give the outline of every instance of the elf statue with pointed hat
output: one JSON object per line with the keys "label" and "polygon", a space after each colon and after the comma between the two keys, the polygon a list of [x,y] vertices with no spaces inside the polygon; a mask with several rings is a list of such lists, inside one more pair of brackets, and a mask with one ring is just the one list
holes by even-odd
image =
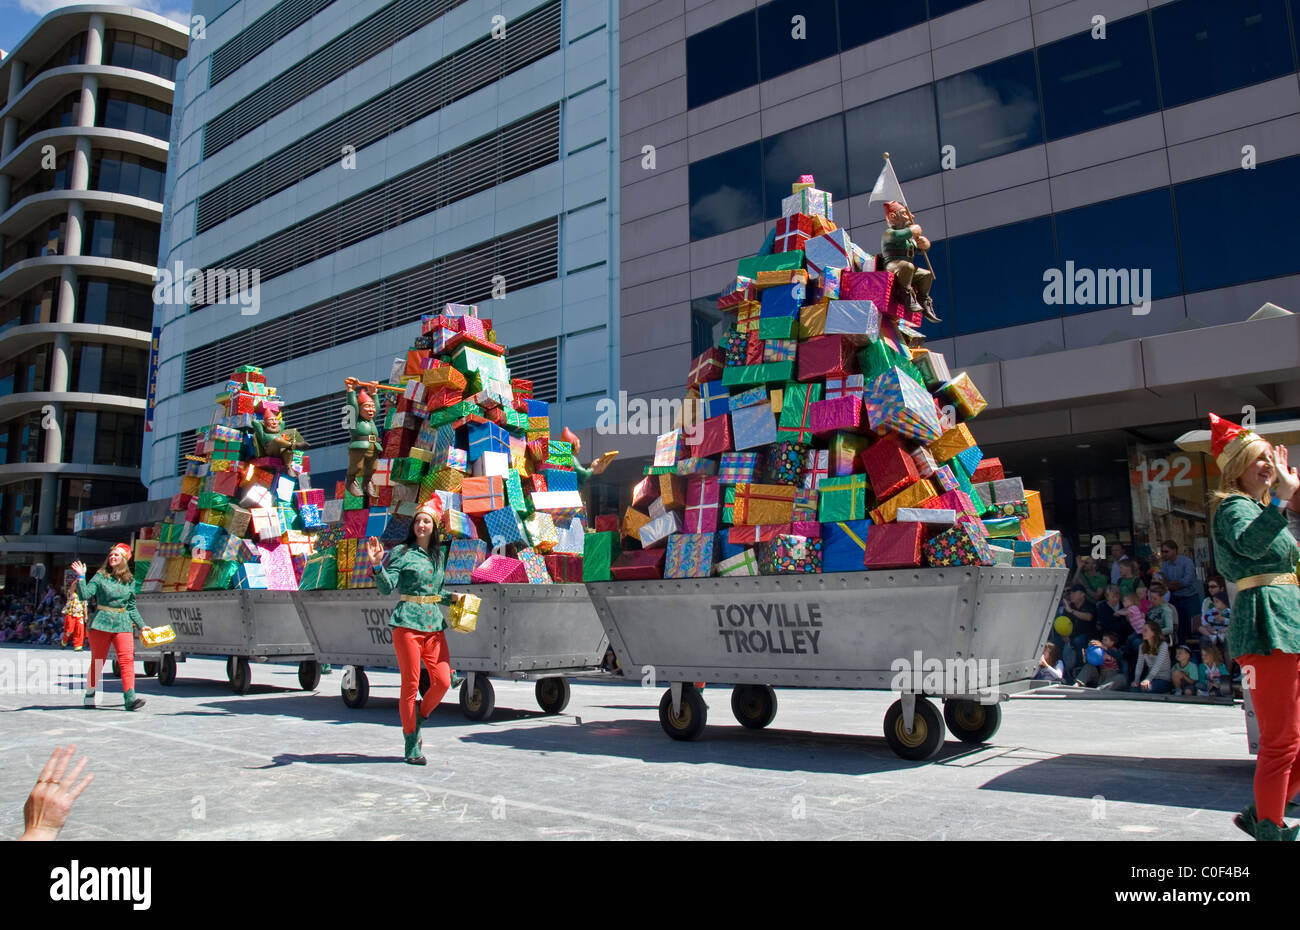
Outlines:
{"label": "elf statue with pointed hat", "polygon": [[1212,449],[1221,474],[1219,487],[1211,496],[1211,525],[1217,569],[1238,588],[1228,631],[1228,648],[1242,669],[1243,688],[1249,689],[1260,733],[1254,784],[1255,801],[1235,818],[1235,824],[1258,840],[1295,840],[1300,825],[1288,826],[1283,818],[1289,803],[1300,793],[1300,585],[1297,578],[1300,546],[1288,527],[1286,509],[1300,487],[1300,476],[1290,464],[1285,446],[1274,447],[1256,433],[1210,414]]}
{"label": "elf statue with pointed hat", "polygon": [[350,430],[349,459],[345,483],[348,495],[361,498],[366,494],[373,494],[370,484],[382,446],[378,428],[374,421],[376,405],[373,399],[364,389],[358,392],[359,380],[350,376],[344,380],[347,391],[347,401],[352,413]]}

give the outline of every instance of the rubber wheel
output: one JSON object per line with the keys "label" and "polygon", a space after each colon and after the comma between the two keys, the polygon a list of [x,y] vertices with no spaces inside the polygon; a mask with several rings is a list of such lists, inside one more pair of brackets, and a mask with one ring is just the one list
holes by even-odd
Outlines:
{"label": "rubber wheel", "polygon": [[560,714],[567,706],[571,697],[571,690],[568,680],[562,677],[550,677],[538,680],[535,687],[535,696],[540,707],[546,714]]}
{"label": "rubber wheel", "polygon": [[362,708],[366,705],[369,695],[369,683],[363,667],[358,666],[354,669],[352,689],[341,688],[341,696],[344,702],[349,708],[356,709]]}
{"label": "rubber wheel", "polygon": [[232,657],[235,666],[234,675],[231,680],[231,687],[234,693],[242,695],[248,693],[251,687],[251,670],[249,658],[241,655],[241,657]]}
{"label": "rubber wheel", "polygon": [[885,737],[891,749],[900,757],[913,761],[923,761],[932,758],[942,748],[945,731],[941,714],[930,701],[918,696],[916,702],[912,733],[908,734],[904,726],[902,700],[894,702],[887,711],[884,723]]}
{"label": "rubber wheel", "polygon": [[419,695],[422,699],[430,687],[431,683],[427,667],[421,667],[420,679],[418,687]]}
{"label": "rubber wheel", "polygon": [[701,694],[690,683],[682,686],[680,713],[674,715],[672,708],[672,694],[671,689],[665,692],[659,707],[660,722],[667,735],[678,740],[695,740],[703,733],[707,720],[707,707]]}
{"label": "rubber wheel", "polygon": [[165,654],[161,660],[158,670],[157,677],[159,685],[164,687],[173,685],[176,679],[177,673],[177,663],[174,655],[170,654]]}
{"label": "rubber wheel", "polygon": [[306,660],[300,662],[298,669],[298,678],[302,691],[315,691],[319,685],[321,678],[320,664],[314,660]]}
{"label": "rubber wheel", "polygon": [[143,668],[144,677],[156,677],[158,674],[160,662],[156,661],[144,661]]}
{"label": "rubber wheel", "polygon": [[462,711],[468,719],[477,721],[488,719],[493,713],[495,706],[495,700],[494,689],[490,681],[486,676],[479,674],[474,677],[475,684],[472,695],[470,691],[470,679],[468,678],[463,682],[460,689],[459,700]]}
{"label": "rubber wheel", "polygon": [[957,699],[945,702],[943,715],[949,731],[955,738],[968,743],[987,743],[1001,726],[1001,704],[982,704],[976,701]]}
{"label": "rubber wheel", "polygon": [[733,690],[731,701],[732,713],[740,724],[751,729],[761,729],[767,727],[775,718],[777,710],[777,701],[774,689],[770,686],[762,685],[736,685]]}
{"label": "rubber wheel", "polygon": [[236,674],[236,657],[232,656],[227,656],[226,671],[228,681],[233,682]]}

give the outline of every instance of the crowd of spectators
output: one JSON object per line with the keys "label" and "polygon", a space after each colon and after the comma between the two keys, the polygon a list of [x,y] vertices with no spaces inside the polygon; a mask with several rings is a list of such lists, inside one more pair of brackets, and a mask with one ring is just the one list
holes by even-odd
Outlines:
{"label": "crowd of spectators", "polygon": [[1231,611],[1224,578],[1212,574],[1203,585],[1190,558],[1180,554],[1176,543],[1167,539],[1160,547],[1160,559],[1151,561],[1131,557],[1120,544],[1112,546],[1109,567],[1086,555],[1078,556],[1040,665],[1037,678],[1099,689],[1232,697],[1235,667],[1227,652],[1226,633]]}
{"label": "crowd of spectators", "polygon": [[2,598],[3,607],[0,611],[0,643],[61,647],[64,623],[63,616],[64,599],[52,588],[47,588],[43,598],[10,596]]}

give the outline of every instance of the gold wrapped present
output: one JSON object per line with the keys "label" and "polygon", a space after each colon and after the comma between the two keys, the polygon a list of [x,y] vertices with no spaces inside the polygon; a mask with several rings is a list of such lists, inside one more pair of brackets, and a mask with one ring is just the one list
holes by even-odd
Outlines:
{"label": "gold wrapped present", "polygon": [[735,330],[742,333],[757,332],[759,327],[761,304],[757,301],[745,301],[737,306],[737,315]]}
{"label": "gold wrapped present", "polygon": [[790,523],[793,517],[796,487],[784,485],[754,484],[736,484],[735,489],[735,499],[733,521],[735,525],[768,525]]}
{"label": "gold wrapped present", "polygon": [[[458,493],[461,491],[465,475],[462,471],[452,468],[443,468],[434,473],[433,489]],[[423,491],[423,484],[421,490]]]}
{"label": "gold wrapped present", "polygon": [[975,446],[976,442],[969,428],[962,422],[942,434],[938,439],[933,441],[929,447],[935,460],[940,463],[945,463],[966,449]]}
{"label": "gold wrapped present", "polygon": [[870,514],[873,524],[893,523],[900,508],[918,507],[925,501],[938,495],[939,490],[930,479],[922,479],[882,502]]}
{"label": "gold wrapped present", "polygon": [[685,481],[676,475],[663,474],[658,476],[658,480],[661,503],[666,510],[685,510],[686,504]]}
{"label": "gold wrapped present", "polygon": [[621,532],[624,537],[639,541],[641,528],[650,522],[649,516],[636,508],[630,507],[624,513],[621,524]]}
{"label": "gold wrapped present", "polygon": [[204,481],[203,477],[188,475],[182,479],[181,489],[181,493],[186,495],[197,496],[202,493]]}
{"label": "gold wrapped present", "polygon": [[803,306],[800,311],[798,327],[798,339],[803,340],[823,335],[827,319],[830,297],[819,299],[816,303]]}
{"label": "gold wrapped present", "polygon": [[453,595],[455,599],[449,611],[449,624],[453,630],[464,633],[472,633],[476,627],[481,600],[478,596],[466,593]]}
{"label": "gold wrapped present", "polygon": [[1042,536],[1046,533],[1043,509],[1039,492],[1026,490],[1025,496],[1030,516],[1021,519],[1021,527],[1023,535],[1030,540],[1035,540]]}
{"label": "gold wrapped present", "polygon": [[224,527],[227,519],[227,512],[207,509],[199,512],[199,522],[208,524],[213,526]]}
{"label": "gold wrapped present", "polygon": [[777,286],[796,284],[797,283],[806,285],[808,278],[806,270],[801,269],[778,271],[761,271],[757,272],[756,286],[760,289]]}
{"label": "gold wrapped present", "polygon": [[153,647],[172,642],[177,638],[174,628],[169,624],[161,627],[145,628],[141,631],[141,639],[144,645]]}

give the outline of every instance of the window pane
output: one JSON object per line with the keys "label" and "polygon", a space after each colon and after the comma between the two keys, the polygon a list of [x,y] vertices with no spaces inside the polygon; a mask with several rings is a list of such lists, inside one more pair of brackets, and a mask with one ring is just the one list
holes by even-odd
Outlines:
{"label": "window pane", "polygon": [[918,2],[875,5],[866,10],[861,0],[839,0],[839,24],[842,49],[846,50],[886,36],[924,22],[926,15],[924,4]]}
{"label": "window pane", "polygon": [[1033,54],[1028,52],[949,77],[936,83],[941,144],[955,146],[957,164],[961,166],[1038,144],[1042,141],[1041,120],[1037,94]]}
{"label": "window pane", "polygon": [[687,81],[688,107],[694,108],[758,83],[757,37],[756,18],[753,13],[747,13],[687,38]]}
{"label": "window pane", "polygon": [[76,390],[80,392],[99,392],[101,388],[101,376],[103,369],[103,357],[104,347],[96,345],[82,345],[78,351],[79,361],[77,368],[77,385]]}
{"label": "window pane", "polygon": [[[1294,246],[1294,218],[1300,210],[1300,156],[1260,165],[1253,170],[1240,170],[1175,185],[1175,199],[1187,292],[1193,292],[1300,272],[1300,252]],[[1243,232],[1248,234],[1249,242],[1239,256],[1233,246]]]}
{"label": "window pane", "polygon": [[691,239],[700,239],[763,221],[761,146],[758,141],[691,164],[689,171]]}
{"label": "window pane", "polygon": [[[1059,309],[1043,301],[1045,269],[1057,267],[1050,217],[1041,217],[1019,223],[952,238],[948,242],[952,276],[953,308],[951,312],[954,334],[961,335],[1060,316]],[[997,261],[994,256],[1008,256],[1008,261]]]}
{"label": "window pane", "polygon": [[1169,107],[1277,77],[1295,70],[1284,0],[1181,0],[1152,10],[1164,106]]}
{"label": "window pane", "polygon": [[818,188],[840,196],[847,188],[843,120],[840,114],[763,139],[763,169],[765,185],[765,212],[768,219],[781,216],[781,200],[791,194],[791,186],[803,174],[813,174]]}
{"label": "window pane", "polygon": [[903,181],[940,171],[940,151],[932,85],[925,85],[845,112],[849,174],[849,192],[853,194],[870,193],[883,165],[883,153],[888,150],[896,175]]}
{"label": "window pane", "polygon": [[[836,14],[834,0],[775,0],[758,8],[759,57],[761,80],[767,80],[828,57],[837,53]],[[795,15],[804,17],[798,26],[794,20]]]}
{"label": "window pane", "polygon": [[1048,139],[1057,139],[1153,112],[1158,108],[1154,68],[1147,17],[1143,14],[1107,24],[1106,38],[1097,39],[1088,31],[1039,48],[1038,58],[1042,82],[1045,129]]}
{"label": "window pane", "polygon": [[[930,264],[918,253],[917,267],[932,267],[935,277],[930,293],[936,314],[943,320],[940,324],[933,324],[923,318],[922,333],[930,340],[946,338],[954,335],[951,289],[951,266],[948,253],[948,244],[946,240],[932,241],[930,249],[927,254]],[[917,218],[924,230],[924,216]],[[874,249],[868,248],[868,251],[879,251],[878,243]],[[879,228],[883,231],[883,218]]]}
{"label": "window pane", "polygon": [[715,346],[731,319],[716,307],[719,294],[695,299],[691,303],[691,358],[697,357]]}
{"label": "window pane", "polygon": [[[1156,190],[1056,214],[1057,237],[1062,263],[1073,261],[1076,269],[1089,269],[1096,272],[1104,269],[1150,271],[1151,292],[1145,295],[1148,299],[1173,296],[1183,292],[1170,193],[1166,187]],[[1090,312],[1098,306],[1065,305],[1061,309],[1066,313]],[[1135,240],[1127,231],[1141,229],[1140,241]],[[1112,305],[1125,301],[1111,301]]]}

